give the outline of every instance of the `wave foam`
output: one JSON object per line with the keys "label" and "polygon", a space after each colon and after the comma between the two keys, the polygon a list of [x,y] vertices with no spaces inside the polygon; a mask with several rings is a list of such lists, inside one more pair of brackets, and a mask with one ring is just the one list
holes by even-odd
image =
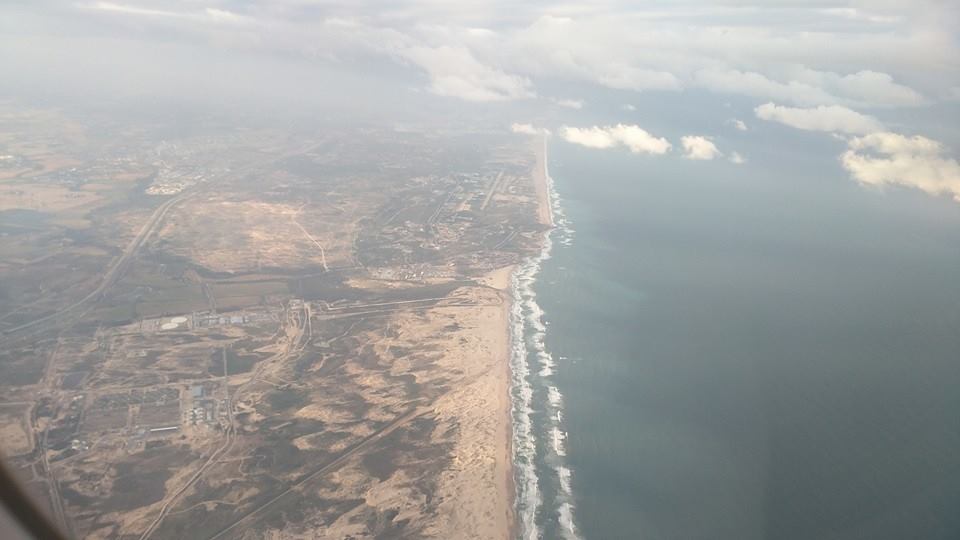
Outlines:
{"label": "wave foam", "polygon": [[[562,430],[562,395],[557,387],[546,382],[554,373],[556,364],[545,343],[548,323],[544,319],[544,312],[537,302],[534,287],[542,263],[550,258],[554,237],[564,246],[571,245],[573,234],[545,165],[545,172],[554,229],[545,236],[540,254],[524,261],[514,272],[511,281],[513,300],[510,317],[511,333],[512,410],[514,443],[513,448],[517,496],[517,513],[521,537],[528,540],[540,538],[541,532],[536,522],[537,513],[544,504],[541,492],[536,460],[537,444],[536,427],[533,422],[535,385],[546,385],[548,414],[546,418],[549,425],[542,428],[549,431],[553,440],[552,455],[547,456],[561,487],[554,511],[565,538],[572,540],[578,539],[574,520],[570,477],[572,472],[564,465],[566,432]],[[531,373],[531,357],[535,358],[540,369],[537,374],[540,380],[533,380]],[[546,139],[543,148],[546,154]]]}

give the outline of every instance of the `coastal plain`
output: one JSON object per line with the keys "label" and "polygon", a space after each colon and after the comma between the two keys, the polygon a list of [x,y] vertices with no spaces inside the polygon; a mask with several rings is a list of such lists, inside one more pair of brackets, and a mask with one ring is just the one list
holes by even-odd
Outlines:
{"label": "coastal plain", "polygon": [[26,110],[3,103],[0,112],[0,292],[0,448],[25,485],[60,527],[79,538],[510,538],[513,490],[510,466],[509,317],[511,274],[515,265],[538,251],[550,223],[541,139],[492,131],[478,133],[362,127],[328,129],[237,126],[213,119],[175,130],[161,120],[131,126],[92,114],[69,117],[61,111]]}

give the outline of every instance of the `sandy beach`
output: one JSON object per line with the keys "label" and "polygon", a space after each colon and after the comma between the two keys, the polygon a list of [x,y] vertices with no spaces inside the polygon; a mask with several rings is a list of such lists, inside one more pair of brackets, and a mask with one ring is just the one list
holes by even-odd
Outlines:
{"label": "sandy beach", "polygon": [[439,536],[463,538],[510,538],[513,530],[513,490],[511,465],[510,384],[509,358],[510,336],[509,332],[510,284],[511,266],[491,272],[485,279],[490,300],[497,298],[499,302],[476,309],[469,315],[464,314],[460,319],[462,324],[471,326],[469,332],[473,343],[460,358],[450,357],[464,371],[463,384],[443,397],[437,405],[437,412],[442,426],[444,418],[456,418],[458,432],[453,452],[453,466],[440,477],[437,496],[443,500],[438,509],[445,518],[440,525]]}
{"label": "sandy beach", "polygon": [[550,193],[547,178],[547,139],[545,135],[543,138],[538,138],[534,144],[536,156],[536,163],[533,171],[533,180],[538,202],[538,217],[541,224],[552,227],[554,225],[550,199]]}
{"label": "sandy beach", "polygon": [[[500,300],[499,305],[481,307],[470,316],[463,316],[463,323],[474,326],[471,333],[477,344],[472,351],[450,357],[464,372],[466,384],[445,396],[436,406],[439,417],[457,417],[459,431],[454,451],[454,468],[441,476],[436,495],[445,501],[438,506],[442,519],[438,523],[438,535],[451,534],[458,538],[515,538],[517,533],[514,511],[515,490],[512,465],[511,380],[510,355],[511,336],[510,313],[512,302],[511,282],[516,266],[512,265],[489,272],[479,282],[493,290]],[[545,163],[546,155],[545,140],[536,139],[531,148],[537,157],[530,175],[536,195],[538,220],[547,227],[553,226]]]}

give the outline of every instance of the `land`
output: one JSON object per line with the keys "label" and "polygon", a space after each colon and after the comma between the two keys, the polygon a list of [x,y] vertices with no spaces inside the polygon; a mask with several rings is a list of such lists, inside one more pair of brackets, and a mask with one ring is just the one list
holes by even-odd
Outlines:
{"label": "land", "polygon": [[162,121],[120,122],[90,113],[76,116],[0,103],[0,434],[0,450],[53,520],[73,536],[86,538],[505,538],[512,535],[509,404],[509,285],[513,266],[540,249],[543,233],[551,227],[541,140],[502,133],[427,129],[398,131],[376,127],[254,127],[214,118],[175,129]]}

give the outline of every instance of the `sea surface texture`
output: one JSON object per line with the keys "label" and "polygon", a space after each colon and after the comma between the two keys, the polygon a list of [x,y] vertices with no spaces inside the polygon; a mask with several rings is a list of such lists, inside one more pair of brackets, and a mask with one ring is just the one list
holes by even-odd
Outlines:
{"label": "sea surface texture", "polygon": [[515,324],[514,385],[514,432],[520,530],[524,538],[809,540],[960,539],[960,204],[914,192],[868,190],[836,175],[811,174],[801,163],[755,161],[750,169],[594,151],[551,140],[549,160],[559,224],[544,255],[515,275]]}

